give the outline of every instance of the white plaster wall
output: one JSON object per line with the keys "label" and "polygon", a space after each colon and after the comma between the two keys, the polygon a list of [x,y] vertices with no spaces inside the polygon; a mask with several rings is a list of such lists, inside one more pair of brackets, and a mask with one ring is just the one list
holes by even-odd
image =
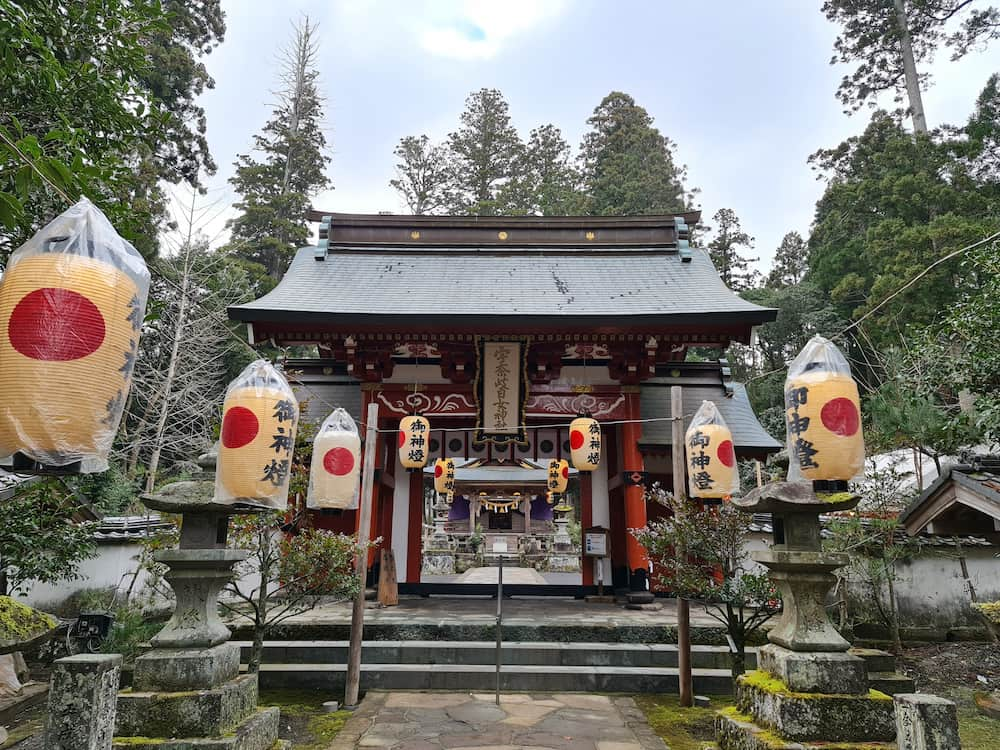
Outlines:
{"label": "white plaster wall", "polygon": [[[136,568],[141,550],[138,544],[111,544],[98,546],[96,556],[85,561],[77,568],[80,576],[77,580],[62,581],[54,584],[34,583],[26,594],[19,594],[17,598],[30,605],[43,610],[57,608],[76,592],[83,589],[111,589],[120,587],[124,593],[131,581],[131,577]],[[147,575],[146,571],[141,571],[133,591],[142,590]]]}

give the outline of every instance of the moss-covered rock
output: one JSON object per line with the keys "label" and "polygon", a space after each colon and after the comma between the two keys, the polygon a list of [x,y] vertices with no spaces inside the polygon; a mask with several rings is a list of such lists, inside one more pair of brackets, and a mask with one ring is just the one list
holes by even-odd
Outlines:
{"label": "moss-covered rock", "polygon": [[18,650],[23,646],[34,642],[50,633],[58,624],[54,618],[45,613],[15,601],[10,596],[0,596],[0,654]]}

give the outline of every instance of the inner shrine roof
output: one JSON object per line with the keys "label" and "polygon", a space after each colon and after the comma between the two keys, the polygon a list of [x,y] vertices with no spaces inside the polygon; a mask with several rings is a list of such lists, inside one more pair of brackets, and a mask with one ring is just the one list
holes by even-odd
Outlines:
{"label": "inner shrine roof", "polygon": [[694,326],[727,324],[745,328],[775,319],[776,311],[743,300],[724,285],[705,251],[693,248],[686,263],[674,248],[650,246],[590,248],[502,248],[482,246],[416,249],[381,246],[334,246],[317,256],[317,248],[309,247],[299,250],[279,286],[258,300],[229,308],[230,317],[245,322],[310,324],[338,328],[445,330],[459,322],[464,325],[512,323],[516,326],[536,320],[584,324],[596,332],[639,326]]}

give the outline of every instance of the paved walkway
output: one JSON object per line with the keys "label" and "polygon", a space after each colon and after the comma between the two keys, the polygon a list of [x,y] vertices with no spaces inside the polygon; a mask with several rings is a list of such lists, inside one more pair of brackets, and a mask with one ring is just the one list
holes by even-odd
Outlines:
{"label": "paved walkway", "polygon": [[501,696],[501,706],[496,706],[494,694],[447,692],[371,692],[367,694],[358,711],[348,720],[329,750],[353,750],[357,748],[385,748],[393,750],[541,750],[550,748],[564,750],[667,750],[666,745],[653,732],[631,698],[588,694],[509,694]]}
{"label": "paved walkway", "polygon": [[[533,585],[546,584],[546,580],[539,572],[532,568],[522,567],[509,567],[505,566],[503,572],[503,579],[505,584],[526,584]],[[456,583],[476,583],[497,584],[499,576],[499,566],[473,568],[461,574],[457,579]]]}

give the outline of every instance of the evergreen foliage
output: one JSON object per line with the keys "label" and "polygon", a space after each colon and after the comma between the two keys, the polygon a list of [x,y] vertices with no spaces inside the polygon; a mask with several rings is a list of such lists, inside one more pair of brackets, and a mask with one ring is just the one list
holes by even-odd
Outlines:
{"label": "evergreen foliage", "polygon": [[326,138],[322,128],[323,100],[319,92],[316,59],[318,48],[317,27],[306,18],[296,26],[292,43],[284,50],[280,78],[281,86],[272,116],[254,139],[254,152],[237,156],[234,175],[230,181],[240,198],[234,205],[241,213],[231,221],[231,249],[236,255],[262,267],[273,280],[280,279],[296,250],[308,242],[311,232],[305,218],[313,196],[331,185],[325,171],[329,162]]}
{"label": "evergreen foliage", "polygon": [[165,197],[159,181],[199,183],[199,173],[212,173],[215,167],[204,139],[204,114],[194,98],[213,83],[200,59],[221,40],[226,28],[219,0],[140,2],[121,0],[41,0],[27,4],[0,0],[0,78],[4,83],[0,88],[0,261],[67,205],[52,185],[73,200],[84,194],[104,211],[118,230],[148,257],[157,253],[157,233],[165,216]]}
{"label": "evergreen foliage", "polygon": [[686,169],[674,162],[675,144],[654,126],[652,117],[627,94],[615,91],[605,97],[587,121],[592,130],[583,137],[580,158],[587,201],[587,213],[594,215],[630,215],[675,213],[684,211],[689,204],[689,196],[685,190]]}
{"label": "evergreen foliage", "polygon": [[[828,19],[840,25],[842,29],[834,44],[834,55],[830,63],[858,63],[853,73],[844,77],[837,91],[838,99],[853,112],[872,102],[881,92],[893,92],[897,102],[902,102],[905,90],[904,52],[901,42],[904,31],[910,39],[913,64],[929,62],[940,45],[945,44],[953,50],[952,60],[960,58],[976,45],[1000,36],[1000,9],[969,0],[825,0],[822,10]],[[925,88],[929,82],[927,74],[917,75],[917,83]]]}
{"label": "evergreen foliage", "polygon": [[447,148],[432,144],[427,135],[402,137],[394,152],[398,160],[395,168],[396,177],[390,181],[390,185],[400,192],[410,212],[415,215],[432,214],[445,210],[453,204],[451,174],[449,167]]}
{"label": "evergreen foliage", "polygon": [[742,249],[753,250],[754,238],[743,230],[739,218],[732,209],[723,208],[714,213],[713,220],[716,226],[714,238],[707,245],[710,256],[724,283],[736,292],[757,286],[760,280],[760,275],[750,264],[756,262],[760,258],[748,258],[743,254]]}
{"label": "evergreen foliage", "polygon": [[772,263],[772,268],[765,282],[765,287],[774,288],[792,286],[801,283],[808,269],[807,243],[798,232],[793,231],[785,234],[775,253]]}

